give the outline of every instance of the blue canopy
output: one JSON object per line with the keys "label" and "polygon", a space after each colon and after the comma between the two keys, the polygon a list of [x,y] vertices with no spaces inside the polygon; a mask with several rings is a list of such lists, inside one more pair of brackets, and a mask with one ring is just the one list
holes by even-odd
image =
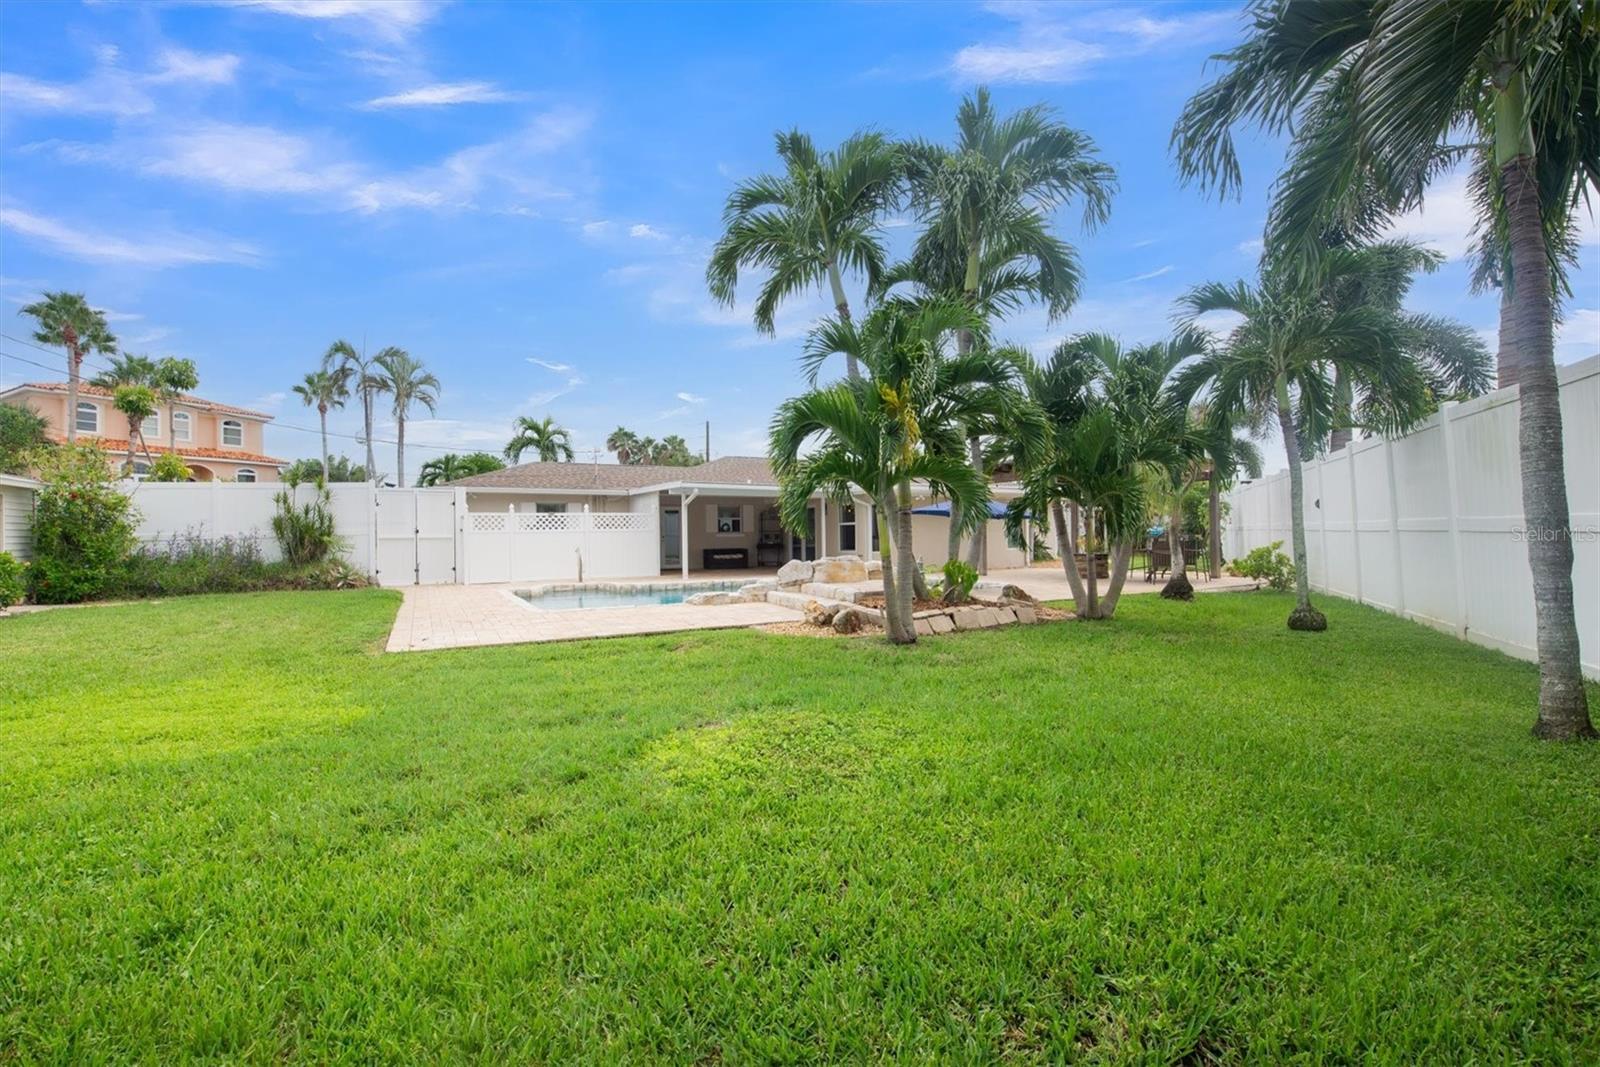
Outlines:
{"label": "blue canopy", "polygon": [[[950,502],[942,502],[912,509],[912,514],[949,517],[951,513]],[[1004,519],[1007,508],[1006,503],[991,499],[988,503],[989,512],[992,519]]]}

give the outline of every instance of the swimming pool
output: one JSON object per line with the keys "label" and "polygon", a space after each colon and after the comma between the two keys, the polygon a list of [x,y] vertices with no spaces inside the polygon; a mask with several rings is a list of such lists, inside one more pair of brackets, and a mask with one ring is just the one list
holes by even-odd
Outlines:
{"label": "swimming pool", "polygon": [[530,590],[517,590],[514,594],[535,609],[552,611],[635,606],[653,606],[679,604],[693,594],[712,591],[734,591],[744,585],[744,581],[711,581],[703,582],[645,585],[631,585],[611,583],[591,583],[580,585],[559,585]]}

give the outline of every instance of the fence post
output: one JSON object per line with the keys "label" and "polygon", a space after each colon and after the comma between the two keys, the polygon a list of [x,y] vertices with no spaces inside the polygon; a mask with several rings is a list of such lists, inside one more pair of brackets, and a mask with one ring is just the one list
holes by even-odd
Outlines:
{"label": "fence post", "polygon": [[1394,444],[1386,435],[1383,440],[1390,520],[1390,528],[1395,580],[1395,609],[1400,616],[1407,617],[1405,590],[1405,572],[1402,560],[1402,543],[1400,521],[1398,489],[1394,461]]}
{"label": "fence post", "polygon": [[1319,537],[1323,578],[1321,592],[1331,593],[1330,567],[1327,534],[1327,523],[1325,461],[1317,461],[1317,494],[1315,504],[1319,512]]}
{"label": "fence post", "polygon": [[1465,589],[1466,573],[1463,555],[1459,516],[1459,486],[1457,461],[1453,431],[1452,414],[1457,402],[1447,401],[1440,405],[1439,417],[1446,463],[1447,509],[1447,526],[1453,555],[1455,596],[1455,633],[1464,640],[1469,629],[1468,604]]}
{"label": "fence post", "polygon": [[1350,524],[1355,572],[1355,594],[1358,603],[1364,603],[1360,533],[1358,487],[1356,472],[1356,463],[1355,442],[1351,441],[1345,449],[1349,474],[1350,498]]}

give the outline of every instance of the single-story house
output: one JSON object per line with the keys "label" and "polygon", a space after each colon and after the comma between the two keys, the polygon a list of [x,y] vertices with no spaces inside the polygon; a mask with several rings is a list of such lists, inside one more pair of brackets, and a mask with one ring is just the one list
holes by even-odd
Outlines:
{"label": "single-story house", "polygon": [[25,477],[0,474],[0,551],[8,552],[18,560],[32,559],[32,528],[35,494],[38,483]]}
{"label": "single-story house", "polygon": [[[655,559],[637,556],[633,566],[686,576],[690,571],[771,569],[793,559],[809,560],[829,555],[856,554],[868,559],[881,557],[873,506],[863,494],[846,504],[814,496],[805,530],[787,530],[779,520],[777,480],[765,458],[730,456],[687,467],[588,463],[529,463],[452,482],[450,488],[465,491],[467,535],[501,536],[514,528],[532,534],[558,534],[570,516],[634,516],[585,521],[648,532]],[[939,566],[946,558],[949,515],[918,514],[912,519],[915,551],[925,564]],[[990,519],[988,567],[1025,566],[1025,552],[1007,542],[1002,521]],[[519,580],[529,572],[512,562],[502,578],[499,568],[481,568],[466,581]],[[1016,493],[1002,482],[994,491],[1002,500]],[[471,557],[498,559],[498,554],[479,552]],[[935,503],[923,494],[918,503]]]}

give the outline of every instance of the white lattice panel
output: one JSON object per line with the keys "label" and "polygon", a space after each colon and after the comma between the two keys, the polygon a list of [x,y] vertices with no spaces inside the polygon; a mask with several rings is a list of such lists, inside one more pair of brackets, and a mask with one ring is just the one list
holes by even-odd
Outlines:
{"label": "white lattice panel", "polygon": [[594,530],[598,532],[617,532],[654,530],[656,526],[656,516],[648,514],[620,513],[600,513],[590,515]]}
{"label": "white lattice panel", "polygon": [[566,532],[580,529],[583,517],[581,513],[572,514],[562,513],[519,513],[517,517],[517,530],[524,532]]}
{"label": "white lattice panel", "polygon": [[471,518],[473,532],[504,532],[507,528],[507,515],[496,513],[472,513]]}

